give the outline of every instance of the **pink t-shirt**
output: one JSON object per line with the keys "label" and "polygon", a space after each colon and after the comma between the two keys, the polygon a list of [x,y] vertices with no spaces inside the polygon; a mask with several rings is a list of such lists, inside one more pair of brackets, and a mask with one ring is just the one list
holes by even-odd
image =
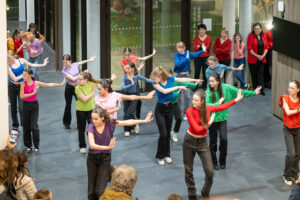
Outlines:
{"label": "pink t-shirt", "polygon": [[[99,95],[98,94],[95,98],[95,104],[99,104],[106,110],[111,110],[117,107],[117,102],[121,99],[122,95],[122,94],[115,92],[111,92],[107,97],[103,97]],[[115,112],[109,115],[113,119],[117,119],[117,112]]]}
{"label": "pink t-shirt", "polygon": [[238,43],[235,43],[234,46],[234,59],[240,59],[245,57],[244,55],[244,51],[245,45],[242,41],[241,47],[242,48],[240,48]]}
{"label": "pink t-shirt", "polygon": [[[25,80],[24,84],[25,82],[24,90],[24,94],[28,94],[33,93],[36,87],[35,82],[35,80],[33,80],[31,85],[29,86]],[[33,94],[35,95],[25,98],[24,97],[24,101],[31,102],[37,101],[37,94]]]}

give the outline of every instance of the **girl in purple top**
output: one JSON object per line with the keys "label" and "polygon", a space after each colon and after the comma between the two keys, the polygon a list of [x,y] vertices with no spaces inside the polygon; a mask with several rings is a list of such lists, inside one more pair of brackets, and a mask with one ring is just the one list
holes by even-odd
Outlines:
{"label": "girl in purple top", "polygon": [[28,153],[32,152],[32,146],[31,131],[33,135],[33,139],[34,147],[35,147],[34,152],[37,153],[39,152],[39,140],[40,142],[39,135],[38,118],[39,110],[39,106],[36,95],[39,87],[56,87],[63,86],[65,82],[65,78],[62,83],[45,83],[34,80],[36,79],[32,76],[34,72],[30,69],[24,69],[23,74],[23,76],[24,82],[21,82],[20,95],[20,97],[24,100],[23,103],[23,136],[24,146],[25,146]]}
{"label": "girl in purple top", "polygon": [[62,71],[63,76],[67,79],[67,83],[65,89],[64,96],[65,94],[65,101],[66,103],[63,118],[63,123],[65,127],[66,130],[70,130],[71,128],[70,126],[72,118],[71,115],[71,109],[72,101],[73,95],[77,101],[77,98],[75,94],[75,86],[77,86],[77,81],[79,73],[79,66],[85,64],[89,62],[94,62],[96,57],[96,56],[91,57],[89,60],[86,60],[78,62],[72,63],[72,59],[70,55],[69,54],[65,54],[62,58],[63,65],[64,67]]}
{"label": "girl in purple top", "polygon": [[[27,46],[27,48],[29,55],[29,62],[35,64],[40,64],[41,62],[42,55],[43,51],[43,47],[41,42],[40,41],[40,37],[39,33],[35,30],[33,30],[30,34],[30,40]],[[37,79],[35,80],[39,80],[38,72],[38,68],[32,68],[34,75],[34,77]]]}
{"label": "girl in purple top", "polygon": [[108,176],[111,163],[111,155],[112,149],[115,145],[116,138],[113,138],[113,134],[116,126],[130,126],[144,123],[148,123],[152,121],[152,112],[149,112],[144,120],[124,120],[126,121],[111,120],[107,112],[103,108],[96,106],[92,113],[92,123],[88,125],[87,131],[88,139],[90,148],[87,159],[88,187],[88,200],[97,200],[103,193],[106,187],[108,180]]}

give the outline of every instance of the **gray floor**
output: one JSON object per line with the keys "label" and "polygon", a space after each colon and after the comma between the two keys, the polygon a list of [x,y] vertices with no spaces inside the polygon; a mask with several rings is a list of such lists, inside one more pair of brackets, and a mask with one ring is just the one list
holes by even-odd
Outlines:
{"label": "gray floor", "polygon": [[[243,100],[230,109],[230,117],[228,121],[228,137],[229,141],[227,170],[215,171],[214,182],[211,193],[212,195],[223,196],[245,200],[283,200],[288,198],[291,188],[285,186],[281,177],[284,165],[285,147],[282,132],[282,122],[270,113],[270,91],[266,91],[266,97],[258,96]],[[73,107],[72,132],[66,132],[62,125],[62,118],[64,107],[64,87],[60,88],[39,88],[38,95],[40,109],[39,124],[41,132],[41,149],[39,155],[30,155],[29,168],[32,176],[36,181],[37,188],[51,188],[56,200],[65,199],[82,200],[86,199],[87,187],[86,156],[79,153],[76,128],[75,101]],[[187,190],[184,180],[184,169],[182,161],[182,143],[184,134],[188,127],[187,121],[183,123],[177,144],[171,143],[171,154],[175,164],[162,167],[158,166],[154,158],[156,152],[158,133],[155,121],[148,124],[142,125],[140,135],[127,138],[123,137],[123,129],[119,127],[114,131],[117,138],[116,146],[112,155],[112,164],[117,165],[124,164],[131,165],[138,171],[138,179],[133,196],[143,200],[162,200],[172,193],[177,193],[187,198]],[[195,157],[194,172],[197,188],[199,194],[204,180],[204,175],[200,159]],[[45,82],[60,82],[62,77],[60,72],[46,72],[40,71],[40,79]],[[154,111],[155,99],[148,101],[143,101],[142,116],[145,116],[148,110]],[[18,148],[23,148],[22,140],[20,136]],[[123,111],[119,111],[119,118],[123,116]]]}

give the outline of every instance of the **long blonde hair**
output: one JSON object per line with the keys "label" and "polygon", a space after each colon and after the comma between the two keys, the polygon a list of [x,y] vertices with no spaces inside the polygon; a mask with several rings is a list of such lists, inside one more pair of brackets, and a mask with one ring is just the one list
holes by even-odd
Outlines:
{"label": "long blonde hair", "polygon": [[164,81],[166,81],[170,76],[170,74],[161,66],[156,67],[151,73],[150,78],[150,79],[154,80],[155,77],[159,77],[160,78]]}

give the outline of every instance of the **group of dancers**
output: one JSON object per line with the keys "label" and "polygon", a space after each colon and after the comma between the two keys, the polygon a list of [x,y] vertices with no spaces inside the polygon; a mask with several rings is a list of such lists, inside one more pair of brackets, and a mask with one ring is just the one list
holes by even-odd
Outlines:
{"label": "group of dancers", "polygon": [[[193,52],[186,50],[184,42],[179,42],[176,46],[177,52],[174,56],[174,72],[161,66],[154,68],[149,78],[143,76],[138,73],[144,66],[144,61],[154,56],[156,51],[145,57],[137,57],[132,54],[130,48],[124,48],[124,58],[120,61],[124,74],[122,78],[121,89],[122,93],[114,92],[111,85],[117,76],[113,75],[106,79],[94,79],[91,73],[87,70],[80,72],[79,66],[86,63],[95,61],[96,57],[78,62],[72,62],[71,56],[66,54],[62,57],[63,67],[62,74],[64,80],[60,83],[46,83],[35,80],[32,69],[45,66],[48,62],[47,57],[42,64],[34,64],[22,58],[17,58],[14,51],[8,50],[9,97],[11,105],[11,115],[14,129],[18,131],[19,123],[17,115],[17,103],[19,109],[20,119],[23,130],[23,138],[26,151],[38,153],[40,149],[39,143],[40,139],[38,120],[39,106],[37,98],[38,87],[60,87],[65,85],[65,99],[66,103],[63,118],[63,124],[66,130],[70,130],[72,118],[71,110],[73,95],[76,101],[76,113],[79,147],[81,153],[86,153],[86,144],[85,135],[87,135],[89,147],[87,159],[88,185],[88,200],[97,199],[103,194],[108,181],[108,175],[111,169],[111,153],[116,143],[114,132],[116,126],[124,126],[124,136],[130,136],[134,130],[137,135],[140,131],[139,124],[152,122],[152,112],[149,112],[144,120],[140,120],[141,100],[151,100],[156,92],[157,99],[154,114],[158,129],[159,135],[156,154],[157,163],[162,166],[173,163],[170,150],[171,136],[173,141],[177,142],[181,123],[185,112],[190,127],[186,132],[182,145],[183,149],[183,161],[185,169],[185,181],[188,188],[189,199],[196,199],[196,189],[193,174],[194,157],[197,152],[201,160],[205,174],[205,182],[201,191],[202,197],[209,197],[213,181],[214,170],[225,169],[227,153],[227,120],[229,116],[228,108],[244,98],[261,94],[263,87],[263,82],[254,79],[254,91],[250,91],[247,83],[241,82],[241,89],[224,83],[225,71],[243,71],[245,62],[233,68],[219,63],[217,58],[213,56],[205,57],[207,66],[203,80],[190,78],[190,59],[199,59],[203,64],[203,55],[209,55],[209,49],[202,40],[207,40],[208,34],[204,39],[199,36],[201,44],[197,45],[197,51]],[[289,94],[281,96],[280,101],[283,111],[284,134],[287,148],[286,163],[283,177],[286,184],[291,185],[298,181],[300,149],[300,82],[295,80],[289,83]],[[268,49],[258,41],[256,47],[251,54],[254,58],[256,55],[256,66],[262,65],[266,52],[261,50]],[[145,81],[153,86],[154,90],[145,96],[140,95],[139,81]],[[121,109],[122,100],[124,112],[123,120],[118,120],[117,111]],[[217,142],[218,134],[220,139],[219,158],[217,156]],[[261,32],[256,34],[257,40],[264,40]],[[199,33],[204,30],[206,25],[199,25]],[[173,115],[175,118],[175,126],[172,132]],[[138,60],[142,61],[139,67],[135,67]],[[220,38],[221,45],[228,41]],[[188,88],[196,91],[192,96]],[[254,29],[261,26],[254,24]],[[215,47],[216,51],[223,51]],[[237,45],[241,48],[245,45]],[[192,105],[189,104],[192,97]],[[209,134],[209,146],[207,140]],[[33,140],[34,151],[32,148]]]}

